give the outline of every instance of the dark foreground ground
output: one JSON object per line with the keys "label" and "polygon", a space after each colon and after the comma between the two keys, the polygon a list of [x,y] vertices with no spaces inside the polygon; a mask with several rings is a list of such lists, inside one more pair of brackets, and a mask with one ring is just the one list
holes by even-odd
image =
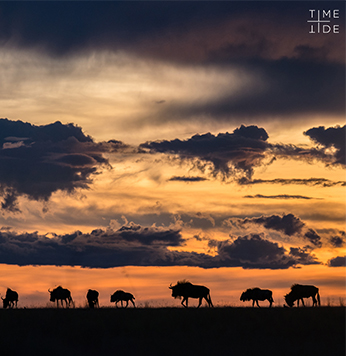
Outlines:
{"label": "dark foreground ground", "polygon": [[28,355],[67,356],[71,355],[96,356],[113,355],[117,356],[130,355],[170,356],[235,355],[320,356],[345,356],[345,307],[322,307],[320,308],[264,308],[260,309],[244,308],[185,309],[181,308],[158,308],[126,309],[104,308],[92,310],[82,309],[57,310],[53,309],[36,309],[0,310],[0,342],[2,355]]}

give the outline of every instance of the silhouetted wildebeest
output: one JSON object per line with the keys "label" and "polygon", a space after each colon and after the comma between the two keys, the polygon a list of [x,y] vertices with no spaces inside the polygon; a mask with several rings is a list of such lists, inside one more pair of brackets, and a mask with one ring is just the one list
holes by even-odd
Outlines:
{"label": "silhouetted wildebeest", "polygon": [[86,296],[88,303],[90,308],[94,308],[95,304],[98,308],[99,307],[99,303],[98,296],[99,298],[99,293],[98,291],[89,289]]}
{"label": "silhouetted wildebeest", "polygon": [[71,302],[74,307],[74,304],[71,296],[71,292],[67,289],[65,289],[60,286],[57,287],[51,291],[49,288],[48,291],[50,294],[50,301],[53,302],[57,301],[57,307],[59,307],[59,299],[61,303],[62,308],[63,306],[63,301],[65,301],[66,307],[71,305]]}
{"label": "silhouetted wildebeest", "polygon": [[125,292],[121,290],[116,290],[118,291],[114,292],[110,299],[111,302],[115,302],[115,306],[117,307],[117,303],[120,301],[121,301],[121,305],[123,308],[123,301],[126,301],[125,309],[128,305],[128,303],[130,300],[135,308],[135,303],[134,301],[135,297],[130,293]]}
{"label": "silhouetted wildebeest", "polygon": [[184,307],[188,308],[188,298],[199,298],[199,303],[197,307],[198,309],[202,303],[203,297],[207,302],[209,307],[213,307],[210,295],[210,291],[208,287],[198,285],[194,285],[188,281],[182,280],[184,281],[178,281],[175,286],[170,285],[169,289],[172,289],[172,297],[179,298],[184,297],[181,303]]}
{"label": "silhouetted wildebeest", "polygon": [[9,288],[7,288],[6,294],[5,298],[1,297],[3,301],[3,308],[8,308],[6,307],[12,308],[15,306],[17,307],[18,298],[18,294],[17,292],[12,290]]}
{"label": "silhouetted wildebeest", "polygon": [[[284,297],[286,302],[288,306],[292,307],[293,306],[295,301],[297,300],[297,305],[299,308],[299,301],[300,299],[303,305],[305,307],[304,303],[303,298],[307,298],[311,297],[313,302],[313,306],[317,305],[320,306],[320,299],[319,290],[317,287],[310,285],[303,285],[295,284],[291,286],[291,291]],[[317,295],[317,299],[316,301],[316,297]]]}
{"label": "silhouetted wildebeest", "polygon": [[255,287],[257,288],[248,289],[244,292],[241,295],[240,300],[244,302],[244,301],[248,301],[253,300],[253,302],[252,306],[254,307],[256,302],[258,307],[260,307],[258,302],[259,300],[261,301],[268,300],[270,304],[269,307],[271,307],[274,301],[272,297],[272,291],[268,290],[263,290],[259,288]]}

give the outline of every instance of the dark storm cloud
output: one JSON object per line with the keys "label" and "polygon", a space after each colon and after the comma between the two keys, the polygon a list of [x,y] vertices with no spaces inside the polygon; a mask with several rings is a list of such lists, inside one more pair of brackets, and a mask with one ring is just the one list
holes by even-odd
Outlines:
{"label": "dark storm cloud", "polygon": [[233,133],[221,133],[216,136],[210,133],[201,135],[197,134],[189,139],[185,140],[176,139],[171,141],[161,141],[147,142],[140,145],[141,150],[146,150],[151,153],[164,153],[172,155],[177,155],[182,159],[192,161],[196,166],[202,170],[207,170],[206,163],[212,164],[212,174],[216,176],[219,172],[222,176],[227,177],[239,173],[244,174],[249,178],[252,176],[254,167],[261,164],[265,152],[268,147],[267,139],[268,135],[264,129],[256,126],[242,126],[234,130]]}
{"label": "dark storm cloud", "polygon": [[5,119],[0,119],[0,193],[3,199],[1,208],[12,212],[18,211],[17,198],[24,195],[30,199],[36,200],[47,201],[53,192],[60,190],[71,193],[78,188],[88,189],[92,181],[92,177],[102,165],[110,166],[108,160],[102,155],[106,152],[115,152],[125,146],[117,141],[95,143],[91,137],[85,135],[80,127],[69,124],[65,125],[59,122],[47,125],[37,126],[19,121],[13,121]]}
{"label": "dark storm cloud", "polygon": [[[276,2],[252,2],[250,8],[247,3],[234,2],[29,2],[1,2],[0,7],[0,43],[10,47],[32,49],[47,53],[53,57],[89,53],[99,50],[130,53],[139,58],[149,58],[179,64],[238,68],[240,72],[248,72],[262,78],[264,86],[260,85],[261,90],[248,90],[241,96],[225,93],[214,101],[185,105],[166,105],[161,117],[179,117],[184,120],[191,115],[210,115],[215,120],[231,120],[236,116],[245,117],[274,114],[291,115],[297,113],[330,113],[343,114],[345,110],[344,103],[345,92],[344,41],[342,28],[339,35],[317,39],[308,34],[307,19],[309,15],[309,5],[296,3],[283,5]],[[344,15],[341,8],[340,19]]]}
{"label": "dark storm cloud", "polygon": [[178,176],[174,176],[170,178],[169,181],[187,182],[198,182],[207,180],[206,178],[202,177],[194,177]]}
{"label": "dark storm cloud", "polygon": [[233,267],[256,268],[285,269],[299,265],[315,264],[320,263],[305,250],[293,249],[289,252],[277,244],[266,240],[258,235],[239,237],[233,241],[209,241],[210,247],[216,248],[217,256],[211,256],[203,253],[170,251],[167,247],[182,246],[185,241],[182,237],[180,231],[162,227],[145,227],[131,223],[116,231],[96,229],[89,234],[84,234],[78,231],[72,234],[56,235],[52,238],[32,233],[17,234],[8,230],[0,231],[0,263],[23,265],[63,265],[96,268],[107,268],[130,265],[139,266],[195,266],[203,268]]}
{"label": "dark storm cloud", "polygon": [[285,214],[282,216],[276,215],[268,216],[264,216],[257,218],[247,218],[242,221],[243,224],[252,223],[262,225],[266,228],[284,232],[286,235],[291,236],[297,233],[301,233],[302,230],[305,225],[300,219],[296,217],[292,214]]}
{"label": "dark storm cloud", "polygon": [[328,266],[331,267],[345,267],[346,265],[346,256],[340,256],[333,258],[328,261]]}
{"label": "dark storm cloud", "polygon": [[252,224],[256,224],[264,226],[266,229],[270,229],[282,232],[288,236],[292,236],[294,235],[301,236],[302,238],[307,240],[311,243],[316,247],[322,247],[321,237],[312,229],[307,229],[305,223],[297,217],[292,214],[283,214],[282,216],[276,215],[266,216],[262,216],[258,218],[246,218],[239,221],[239,225]]}
{"label": "dark storm cloud", "polygon": [[312,264],[319,264],[315,257],[311,255],[307,252],[300,249],[291,248],[289,253],[282,247],[281,247],[276,243],[264,239],[261,235],[254,234],[249,236],[239,237],[232,242],[228,241],[212,241],[210,245],[212,247],[217,247],[218,254],[223,263],[228,264],[231,266],[241,266],[244,268],[257,268],[284,269],[301,264],[305,265]]}
{"label": "dark storm cloud", "polygon": [[345,113],[344,99],[345,95],[345,68],[343,64],[316,63],[309,61],[303,61],[285,58],[278,60],[243,60],[238,63],[232,61],[228,64],[218,65],[226,68],[229,66],[262,78],[260,83],[258,83],[259,89],[254,88],[240,95],[229,94],[225,93],[213,101],[171,107],[170,110],[175,111],[183,118],[187,116],[201,114],[224,120],[233,120],[234,116],[249,117],[272,115],[278,114],[288,116],[294,119],[296,114],[327,113],[340,115]]}
{"label": "dark storm cloud", "polygon": [[345,166],[346,162],[345,153],[346,155],[346,125],[342,127],[339,126],[327,128],[327,130],[324,126],[316,127],[312,128],[303,133],[308,136],[315,142],[323,146],[327,149],[333,147],[336,151],[334,155],[335,156],[335,160],[334,164],[340,164]]}
{"label": "dark storm cloud", "polygon": [[[106,49],[115,51],[130,48],[134,51],[139,49],[144,54],[172,60],[191,61],[211,59],[215,61],[233,58],[252,58],[257,56],[265,58],[279,56],[286,57],[290,54],[296,58],[325,59],[339,49],[332,45],[338,36],[331,36],[317,40],[308,34],[307,18],[309,14],[310,4],[302,2],[252,2],[250,7],[248,2],[122,2],[101,2],[23,2],[15,3],[2,1],[0,9],[0,40],[22,47],[36,47],[55,55],[63,55],[83,50]],[[319,2],[321,7],[330,8],[330,3]],[[344,9],[340,8],[340,18],[343,19]],[[339,21],[341,35],[343,22]],[[169,40],[169,47],[165,46]],[[284,52],[287,47],[289,52]]]}
{"label": "dark storm cloud", "polygon": [[279,144],[271,145],[271,150],[274,155],[279,158],[283,158],[300,160],[304,160],[310,162],[314,160],[319,160],[327,165],[340,165],[344,168],[346,163],[345,159],[346,145],[345,147],[346,126],[342,127],[339,126],[326,128],[320,125],[320,127],[307,130],[304,134],[312,139],[312,141],[318,145],[317,147],[308,148],[300,147],[293,145],[287,145]]}
{"label": "dark storm cloud", "polygon": [[[90,48],[121,49],[125,47],[130,43],[134,46],[144,39],[153,37],[166,36],[171,32],[180,32],[190,28],[189,24],[204,23],[204,25],[228,19],[236,18],[248,10],[248,6],[242,4],[220,3],[216,5],[211,3],[177,2],[69,2],[62,3],[56,2],[26,2],[15,4],[4,1],[1,5],[0,20],[0,39],[5,42],[11,40],[15,45],[25,47],[40,47],[51,53],[62,55],[68,53]],[[260,11],[263,6],[255,4],[256,11]],[[262,11],[269,10],[267,5]]]}
{"label": "dark storm cloud", "polygon": [[340,247],[344,246],[345,244],[344,238],[339,236],[332,236],[330,239],[330,241],[333,247],[339,248]]}
{"label": "dark storm cloud", "polygon": [[[324,178],[292,179],[252,180],[254,168],[270,164],[277,159],[291,159],[310,162],[318,160],[328,165],[333,164],[339,164],[343,158],[341,152],[343,148],[342,134],[345,134],[345,128],[336,127],[327,129],[329,133],[337,132],[338,134],[332,141],[331,137],[325,147],[301,147],[290,144],[272,144],[267,141],[269,137],[265,129],[255,125],[247,126],[242,125],[231,133],[220,133],[216,135],[208,133],[202,135],[197,134],[186,140],[177,139],[147,142],[139,145],[139,152],[162,153],[178,157],[183,160],[187,160],[204,173],[210,173],[215,177],[219,175],[224,179],[232,177],[241,185],[268,183],[277,184],[297,184],[328,187],[346,184],[344,181],[334,182]],[[186,181],[190,178],[180,177],[175,177],[170,179]],[[327,151],[330,146],[336,147],[335,151]],[[312,136],[311,129],[307,132]]]}
{"label": "dark storm cloud", "polygon": [[298,179],[287,179],[279,178],[267,180],[262,179],[258,179],[250,180],[245,177],[238,180],[238,184],[243,185],[266,184],[274,184],[287,185],[291,184],[298,185],[317,186],[322,187],[345,186],[346,186],[346,181],[332,181],[328,179],[324,178],[320,178]]}
{"label": "dark storm cloud", "polygon": [[99,229],[93,231],[89,234],[84,234],[78,231],[72,234],[56,235],[51,239],[34,233],[17,234],[9,231],[0,233],[0,259],[2,263],[25,265],[79,265],[85,267],[98,267],[103,268],[130,265],[151,265],[160,264],[160,260],[166,260],[165,254],[169,254],[166,246],[178,246],[182,244],[183,240],[179,231],[175,230],[151,227],[148,228],[133,224],[129,224],[116,231],[111,230],[107,231]]}
{"label": "dark storm cloud", "polygon": [[340,248],[344,246],[345,246],[346,236],[346,232],[344,231],[337,230],[331,229],[325,229],[321,230],[321,233],[326,234],[331,246],[335,248]]}
{"label": "dark storm cloud", "polygon": [[311,242],[311,243],[317,247],[321,247],[322,245],[321,238],[314,230],[310,229],[308,229],[308,231],[304,234],[304,238],[305,238]]}
{"label": "dark storm cloud", "polygon": [[311,255],[308,250],[309,249],[303,248],[295,248],[291,247],[290,250],[290,256],[294,257],[296,261],[297,264],[307,265],[312,264],[320,264],[317,260],[315,256]]}
{"label": "dark storm cloud", "polygon": [[281,195],[267,195],[257,194],[255,195],[247,195],[243,197],[246,198],[250,198],[269,199],[305,199],[303,200],[317,199],[315,198],[305,196],[297,195],[285,195],[287,194]]}

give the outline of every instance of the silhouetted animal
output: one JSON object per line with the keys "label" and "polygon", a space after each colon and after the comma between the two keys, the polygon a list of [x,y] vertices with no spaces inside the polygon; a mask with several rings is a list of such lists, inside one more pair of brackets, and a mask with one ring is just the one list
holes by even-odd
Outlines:
{"label": "silhouetted animal", "polygon": [[[310,285],[302,285],[296,284],[292,285],[290,293],[284,296],[286,302],[288,306],[292,307],[293,306],[295,301],[297,300],[297,305],[299,308],[299,301],[300,299],[304,307],[304,303],[303,298],[307,298],[311,297],[313,302],[313,306],[317,305],[320,306],[320,299],[319,290],[317,287]],[[316,297],[317,295],[317,299],[316,301]]]}
{"label": "silhouetted animal", "polygon": [[198,285],[194,285],[188,281],[182,280],[184,281],[178,281],[175,286],[170,285],[169,289],[172,289],[172,297],[179,298],[184,297],[181,303],[184,307],[188,308],[188,298],[199,298],[199,303],[197,307],[198,309],[202,303],[203,297],[207,302],[209,307],[213,307],[210,295],[210,291],[208,287]]}
{"label": "silhouetted animal", "polygon": [[12,308],[15,306],[17,307],[18,298],[18,294],[17,292],[12,290],[9,288],[7,288],[6,294],[5,298],[1,297],[3,301],[3,308],[8,308],[6,307]]}
{"label": "silhouetted animal", "polygon": [[259,288],[251,288],[253,289],[248,289],[244,292],[241,295],[240,300],[244,302],[244,301],[248,301],[253,300],[253,308],[255,304],[256,301],[257,306],[260,307],[258,301],[261,300],[261,301],[268,300],[270,304],[269,307],[271,307],[274,301],[272,297],[272,291],[268,290],[263,290]]}
{"label": "silhouetted animal", "polygon": [[130,300],[135,308],[135,303],[134,301],[135,297],[130,293],[125,292],[121,290],[116,290],[118,291],[114,292],[110,299],[111,302],[115,302],[115,306],[118,307],[117,304],[120,300],[121,301],[121,305],[123,308],[123,301],[126,301],[125,309],[128,305],[128,303]]}
{"label": "silhouetted animal", "polygon": [[99,300],[98,302],[99,293],[98,291],[89,289],[86,296],[90,308],[94,308],[95,306],[99,307]]}
{"label": "silhouetted animal", "polygon": [[49,288],[48,291],[50,294],[50,301],[53,302],[57,301],[57,309],[59,306],[59,299],[61,303],[62,308],[63,306],[63,301],[65,301],[66,307],[70,306],[72,302],[73,307],[74,305],[71,295],[71,292],[67,289],[65,289],[60,286],[57,287],[51,291]]}

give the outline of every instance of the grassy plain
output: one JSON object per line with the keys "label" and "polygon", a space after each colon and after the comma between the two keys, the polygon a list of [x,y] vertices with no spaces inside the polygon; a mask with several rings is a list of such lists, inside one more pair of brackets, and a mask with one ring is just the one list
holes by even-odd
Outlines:
{"label": "grassy plain", "polygon": [[328,355],[345,356],[345,307],[290,308],[224,308],[193,308],[189,309],[177,308],[130,308],[126,309],[104,308],[91,310],[82,308],[57,310],[53,308],[0,310],[0,339],[2,351],[9,355],[90,356],[122,355],[199,356],[265,355],[286,356],[284,355],[324,356]]}

